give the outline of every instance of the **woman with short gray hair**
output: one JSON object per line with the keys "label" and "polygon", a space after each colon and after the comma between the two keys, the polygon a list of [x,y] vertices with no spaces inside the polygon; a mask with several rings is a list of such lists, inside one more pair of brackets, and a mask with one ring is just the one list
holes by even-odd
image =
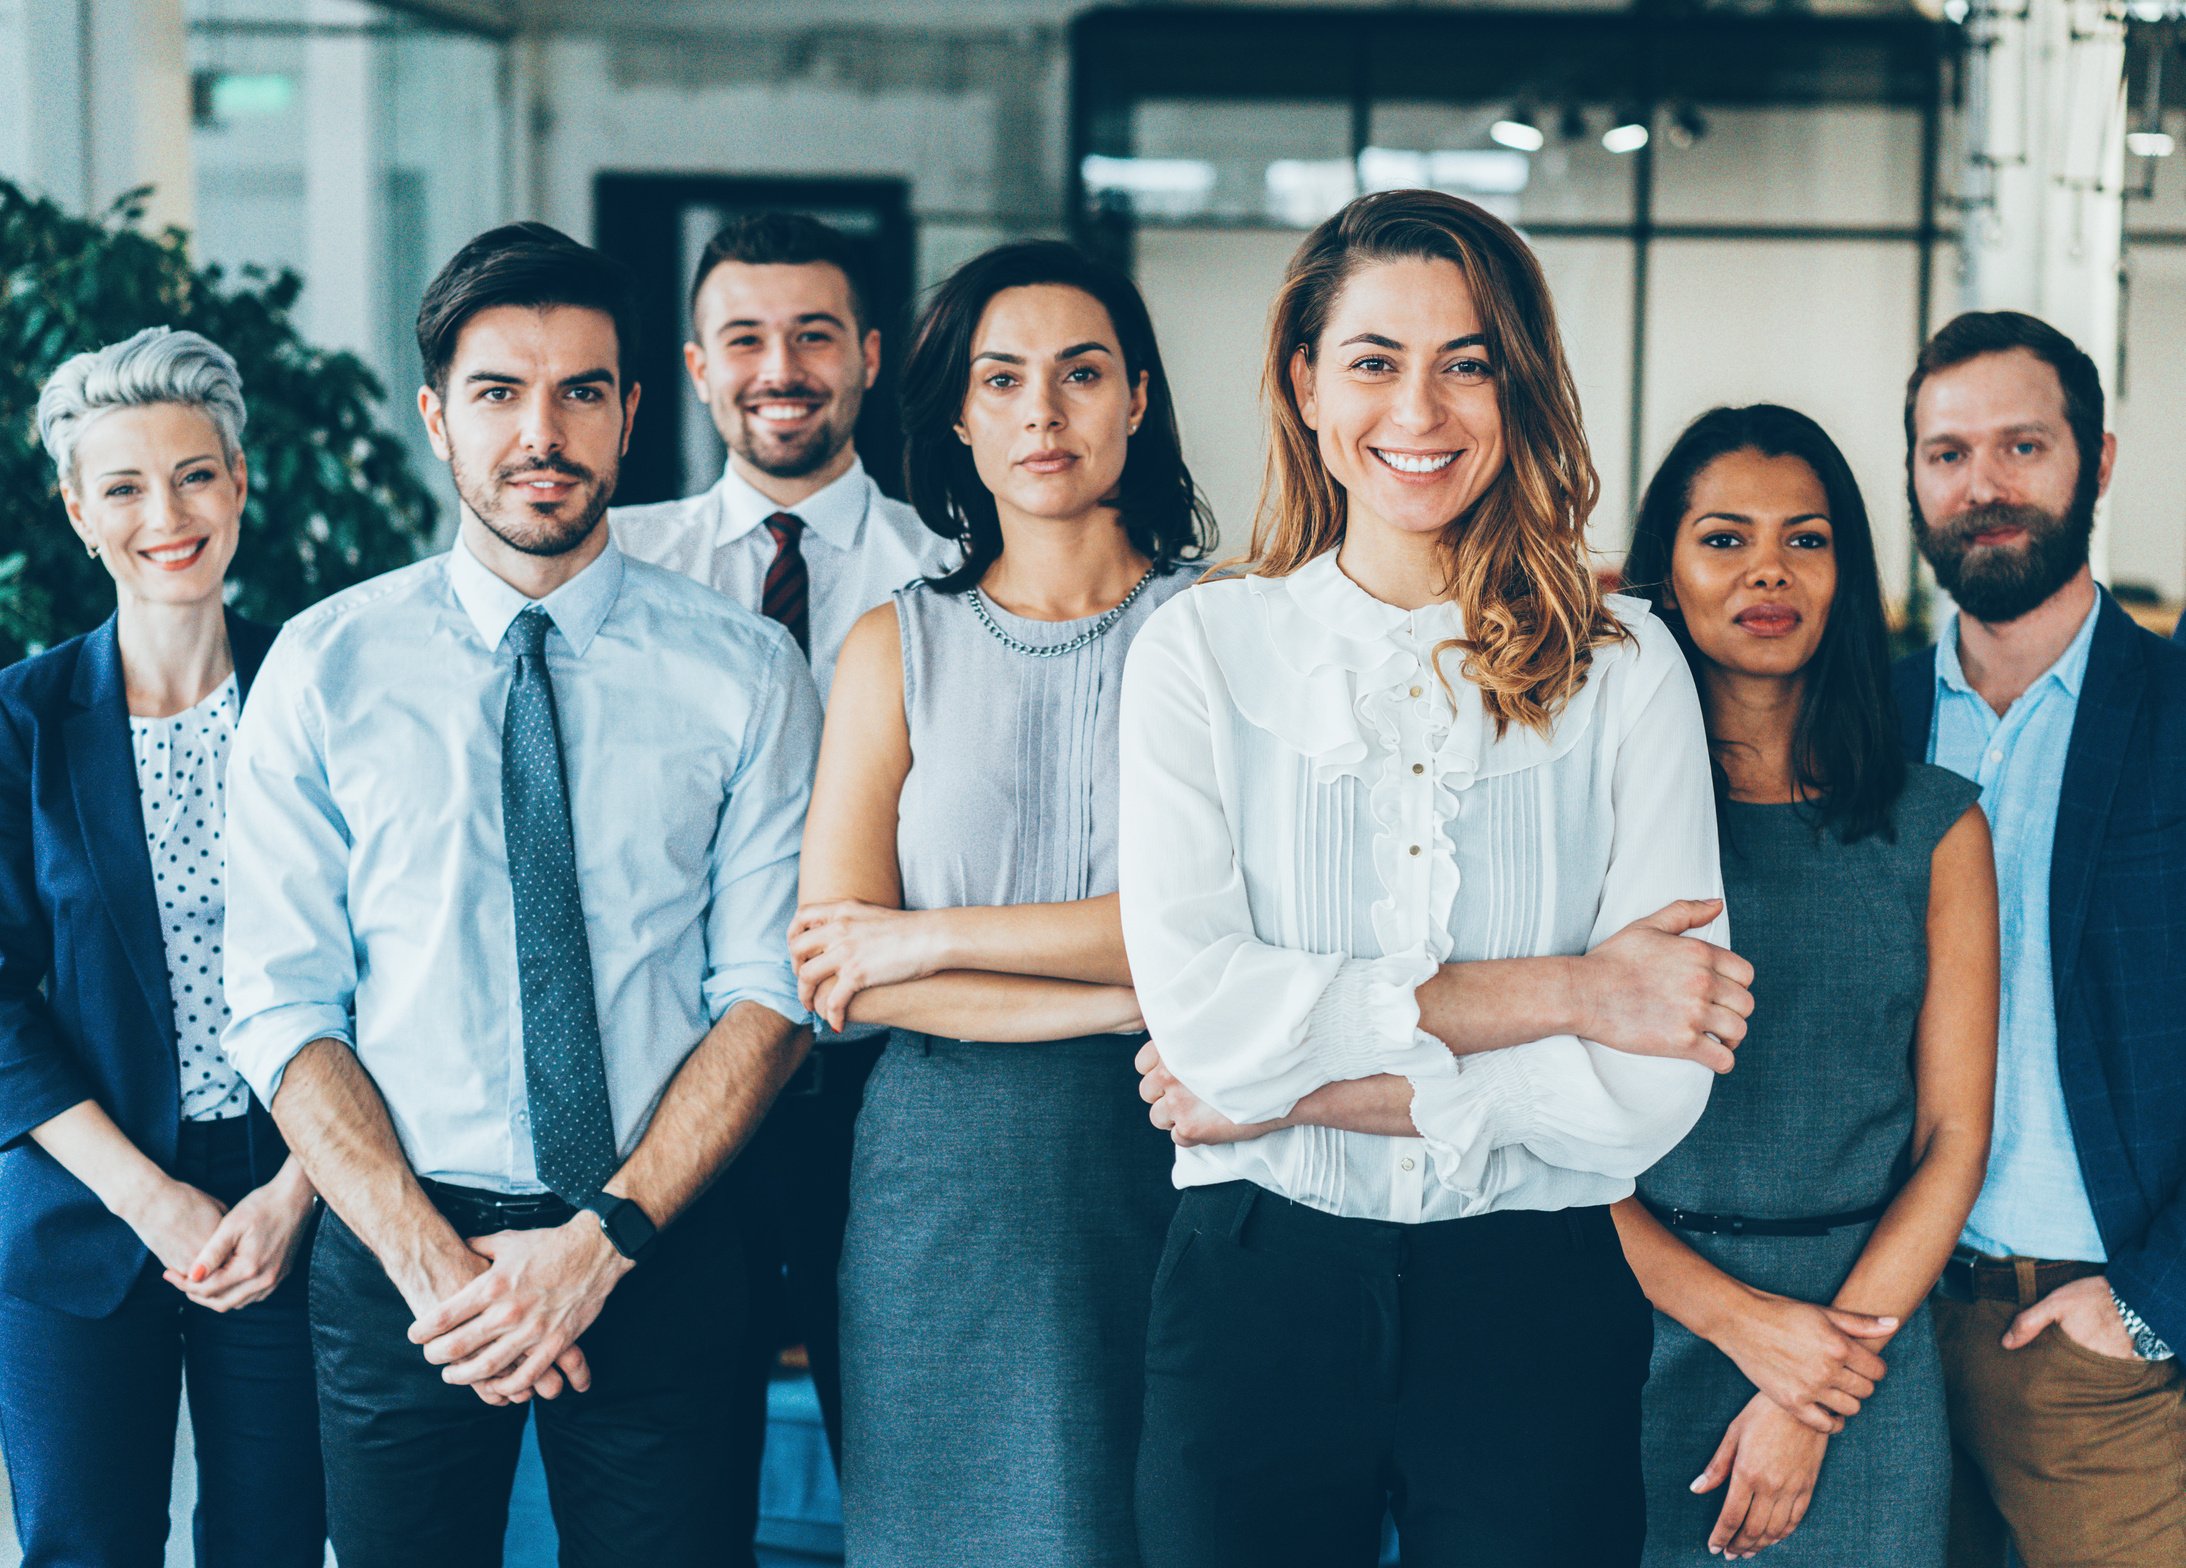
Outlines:
{"label": "woman with short gray hair", "polygon": [[26,1564],[158,1565],[164,1558],[179,1393],[186,1373],[200,1484],[193,1537],[200,1567],[316,1568],[324,1559],[324,1494],[302,1277],[290,1271],[310,1230],[316,1196],[267,1114],[221,1055],[225,761],[243,698],[274,633],[223,608],[248,487],[242,385],[231,356],[196,333],[155,327],[62,364],[42,390],[37,417],[72,529],[115,582],[117,609],[100,627],[0,671],[0,1432]]}

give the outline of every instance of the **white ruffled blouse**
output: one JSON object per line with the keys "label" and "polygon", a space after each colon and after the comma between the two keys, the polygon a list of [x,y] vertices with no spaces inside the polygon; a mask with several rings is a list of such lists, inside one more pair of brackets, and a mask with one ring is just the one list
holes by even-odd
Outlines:
{"label": "white ruffled blouse", "polygon": [[[1420,1030],[1415,989],[1445,962],[1577,954],[1673,899],[1721,896],[1713,791],[1698,695],[1674,639],[1637,599],[1609,600],[1634,637],[1596,650],[1588,679],[1545,736],[1514,724],[1500,738],[1456,651],[1443,655],[1455,705],[1431,668],[1432,649],[1462,629],[1454,605],[1407,612],[1373,598],[1342,574],[1332,551],[1285,578],[1250,577],[1197,585],[1150,616],[1129,653],[1121,715],[1120,888],[1124,937],[1144,1018],[1173,1073],[1209,1106],[1240,1123],[1274,1119],[1326,1083],[1394,1072],[1411,1080],[1416,1139],[1297,1126],[1249,1142],[1177,1150],[1179,1187],[1244,1179],[1326,1213],[1407,1222],[1614,1202],[1699,1119],[1713,1075],[1699,1064],[1630,1055],[1569,1035],[1461,1058]],[[1727,943],[1722,919],[1694,934]]]}

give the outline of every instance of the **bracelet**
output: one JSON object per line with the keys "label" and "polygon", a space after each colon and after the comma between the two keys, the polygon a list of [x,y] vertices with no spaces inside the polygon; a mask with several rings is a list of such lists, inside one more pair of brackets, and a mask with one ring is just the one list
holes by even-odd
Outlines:
{"label": "bracelet", "polygon": [[2131,1338],[2136,1353],[2143,1361],[2159,1361],[2172,1359],[2175,1353],[2164,1340],[2130,1307],[2111,1289],[2111,1298],[2122,1324]]}

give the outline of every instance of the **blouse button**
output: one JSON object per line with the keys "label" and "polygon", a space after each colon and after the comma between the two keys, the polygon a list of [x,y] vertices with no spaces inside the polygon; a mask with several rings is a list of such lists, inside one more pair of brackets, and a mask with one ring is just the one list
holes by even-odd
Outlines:
{"label": "blouse button", "polygon": [[1417,844],[1409,846],[1408,853],[1412,856],[1416,856],[1420,855],[1422,851],[1422,847]]}
{"label": "blouse button", "polygon": [[1409,1156],[1401,1158],[1399,1164],[1402,1171],[1409,1172],[1415,1169],[1415,1160]]}
{"label": "blouse button", "polygon": [[1423,687],[1416,685],[1409,688],[1409,695],[1414,698],[1420,697],[1423,693]]}
{"label": "blouse button", "polygon": [[1421,763],[1415,763],[1411,765],[1411,772],[1416,775],[1424,773],[1424,765]]}

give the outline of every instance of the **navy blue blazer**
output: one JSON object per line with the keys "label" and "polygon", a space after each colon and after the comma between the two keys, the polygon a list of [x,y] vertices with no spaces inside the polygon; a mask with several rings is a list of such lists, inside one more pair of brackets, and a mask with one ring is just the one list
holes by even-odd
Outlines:
{"label": "navy blue blazer", "polygon": [[[154,1260],[130,1229],[26,1134],[84,1099],[96,1100],[149,1158],[172,1170],[180,1118],[179,1068],[168,972],[134,764],[115,619],[0,672],[0,1289],[81,1316],[103,1316],[116,1308]],[[246,694],[275,632],[229,613],[228,629],[240,690]],[[270,1179],[287,1154],[268,1114],[254,1099],[249,1112],[254,1180]]]}
{"label": "navy blue blazer", "polygon": [[[2061,1075],[2079,1163],[2108,1256],[2112,1288],[2170,1344],[2186,1351],[2186,647],[2143,630],[2104,592],[2101,598],[2059,798],[2051,875],[2051,941]],[[1925,761],[1934,709],[1933,649],[1900,661],[1894,678],[1908,756]]]}

